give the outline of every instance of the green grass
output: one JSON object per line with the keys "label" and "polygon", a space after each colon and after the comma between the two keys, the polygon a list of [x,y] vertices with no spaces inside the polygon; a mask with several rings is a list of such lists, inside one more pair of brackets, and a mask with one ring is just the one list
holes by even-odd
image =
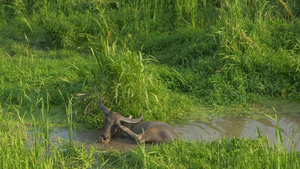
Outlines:
{"label": "green grass", "polygon": [[75,99],[75,104],[80,110],[79,119],[93,127],[101,127],[102,119],[99,115],[96,104],[97,99],[104,96],[107,106],[126,115],[138,116],[144,112],[146,120],[155,120],[172,121],[181,118],[198,107],[198,101],[211,107],[246,105],[262,98],[277,97],[291,98],[299,100],[300,77],[299,68],[300,63],[299,54],[299,2],[291,0],[286,4],[280,2],[276,3],[262,0],[258,1],[217,1],[213,2],[201,1],[155,1],[151,2],[125,1],[57,1],[51,4],[44,1],[34,1],[30,2],[19,0],[1,3],[1,24],[0,28],[1,60],[1,95],[2,103],[30,103],[38,94],[45,98],[48,92],[51,105],[62,105],[63,98],[82,96]]}
{"label": "green grass", "polygon": [[[72,141],[62,144],[65,149],[55,148],[50,156],[45,154],[49,149],[49,133],[54,125],[69,125],[69,129],[73,130],[74,125],[82,125],[87,128],[101,128],[103,124],[103,115],[98,109],[96,103],[103,96],[105,106],[127,116],[137,117],[144,113],[144,120],[158,120],[171,123],[198,113],[195,117],[203,115],[198,111],[201,105],[214,108],[211,114],[217,114],[222,107],[240,107],[272,98],[300,100],[300,19],[300,2],[296,0],[277,1],[257,0],[231,0],[203,1],[164,0],[160,1],[118,0],[75,0],[71,1],[59,0],[54,1],[42,0],[2,0],[0,4],[0,89],[1,135],[0,145],[9,144],[1,152],[0,156],[4,169],[8,166],[31,168],[37,166],[45,168],[59,167],[64,168],[90,166],[94,157],[82,146],[73,145]],[[253,152],[245,155],[248,162],[244,164],[234,161],[235,158],[243,158],[242,154],[217,154],[211,162],[205,156],[203,161],[192,163],[182,160],[189,165],[235,167],[267,167],[290,165],[284,159],[295,160],[293,153],[276,154],[276,150],[263,148],[262,140],[248,140],[232,139],[240,143],[253,148]],[[161,163],[163,168],[179,165],[180,159],[173,160],[167,152],[162,152],[155,147],[142,149],[126,154],[118,153],[113,155],[120,163],[109,160],[107,164],[127,167],[132,166],[147,167]],[[35,126],[44,140],[35,144],[35,150],[27,150],[23,140],[26,135],[24,125],[29,123]],[[161,146],[175,153],[180,153],[180,146],[191,150],[199,145],[205,147],[219,142],[212,143],[190,142],[182,142]],[[221,147],[226,148],[232,140],[220,140]],[[145,156],[141,161],[133,155],[139,151]],[[189,155],[179,155],[178,158],[194,159]],[[122,157],[134,159],[132,163],[123,161]],[[257,150],[262,150],[266,154],[255,154]],[[207,150],[205,154],[213,154],[217,152]],[[254,162],[258,157],[266,160]],[[150,156],[154,156],[156,161],[151,161]],[[13,138],[14,142],[10,142],[8,138]],[[79,163],[73,163],[80,157]],[[101,155],[103,162],[107,160]],[[299,159],[294,165],[299,165]],[[229,162],[220,164],[224,160]]]}
{"label": "green grass", "polygon": [[122,152],[118,151],[109,153],[103,153],[104,159],[108,159],[107,168],[113,167],[120,168],[298,168],[300,164],[300,160],[295,152],[290,153],[285,151],[281,152],[280,147],[279,149],[268,146],[268,142],[266,138],[259,138],[252,140],[237,138],[225,138],[220,140],[216,140],[211,142],[191,141],[177,141],[170,144],[157,145],[146,147],[142,145],[129,152]]}
{"label": "green grass", "polygon": [[50,125],[51,123],[48,110],[50,109],[43,106],[45,105],[49,105],[49,100],[43,100],[41,97],[39,100],[42,106],[38,109],[37,104],[32,105],[31,109],[26,112],[31,118],[30,120],[25,118],[25,115],[21,116],[21,107],[16,105],[12,106],[8,109],[0,107],[0,142],[1,146],[0,153],[1,168],[72,168],[76,167],[85,168],[91,166],[94,160],[93,154],[95,150],[91,148],[87,151],[85,144],[80,145],[76,145],[70,140],[50,139],[50,135],[52,129]]}

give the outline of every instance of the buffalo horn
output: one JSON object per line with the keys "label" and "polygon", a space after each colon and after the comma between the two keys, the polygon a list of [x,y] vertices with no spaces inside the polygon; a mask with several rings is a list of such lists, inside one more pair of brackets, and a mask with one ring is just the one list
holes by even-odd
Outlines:
{"label": "buffalo horn", "polygon": [[110,111],[102,104],[102,99],[104,98],[101,98],[98,103],[98,105],[100,109],[103,113],[108,115],[109,113],[110,115]]}
{"label": "buffalo horn", "polygon": [[123,122],[130,123],[137,123],[141,121],[143,117],[143,113],[139,118],[135,119],[125,118],[127,117],[122,117],[121,121]]}

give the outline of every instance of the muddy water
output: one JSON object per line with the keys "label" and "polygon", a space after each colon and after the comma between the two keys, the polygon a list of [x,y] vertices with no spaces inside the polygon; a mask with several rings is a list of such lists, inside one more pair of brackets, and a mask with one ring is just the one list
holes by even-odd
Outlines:
{"label": "muddy water", "polygon": [[[271,143],[273,142],[276,143],[276,138],[275,131],[277,126],[275,121],[267,117],[257,119],[253,119],[244,117],[223,117],[212,120],[206,123],[199,121],[188,120],[183,124],[174,126],[180,135],[181,138],[187,140],[203,140],[208,141],[220,138],[229,137],[253,138],[257,138],[258,134],[256,129],[259,128],[260,134],[268,137]],[[136,146],[135,141],[128,139],[113,139],[109,144],[103,144],[99,142],[99,136],[102,131],[96,130],[93,131],[89,130],[80,130],[73,133],[73,140],[79,143],[86,143],[95,146],[99,150],[106,150],[111,148],[118,149],[130,149]],[[300,113],[293,113],[291,114],[284,114],[278,115],[279,123],[282,136],[286,147],[289,148],[291,144],[290,143],[290,139],[294,129],[294,137],[293,139],[296,144],[296,150],[300,152]],[[68,140],[69,136],[68,130],[64,128],[59,128],[61,129],[54,130],[51,135],[51,139],[64,139]]]}
{"label": "muddy water", "polygon": [[[101,151],[112,149],[110,148],[117,149],[122,149],[126,150],[134,148],[137,145],[135,141],[130,139],[113,139],[108,143],[101,143],[99,137],[101,133],[101,130],[79,130],[73,132],[72,137],[72,138],[74,142],[83,144],[84,143],[88,145],[93,145],[98,150],[103,150]],[[50,140],[56,140],[58,139],[69,140],[69,133],[68,129],[64,128],[56,128],[51,134]]]}
{"label": "muddy water", "polygon": [[[257,138],[258,135],[257,128],[259,129],[261,136],[265,136],[269,139],[270,143],[276,143],[276,137],[275,130],[277,129],[277,125],[275,121],[270,118],[266,117],[261,118],[257,119],[253,119],[244,117],[236,117],[234,118],[226,117],[215,119],[207,123],[203,123],[199,121],[194,121],[190,120],[185,123],[181,125],[176,126],[177,131],[179,132],[182,139],[191,140],[204,140],[208,141],[220,138],[229,137],[252,138]],[[291,137],[294,132],[293,140],[296,145],[296,150],[300,152],[300,113],[294,113],[292,114],[284,114],[278,115],[280,130],[286,148],[291,148]]]}

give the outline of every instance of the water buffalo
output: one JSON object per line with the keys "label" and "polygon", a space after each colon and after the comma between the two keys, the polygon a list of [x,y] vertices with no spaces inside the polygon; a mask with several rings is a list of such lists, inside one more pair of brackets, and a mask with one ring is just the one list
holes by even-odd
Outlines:
{"label": "water buffalo", "polygon": [[146,143],[150,142],[155,143],[168,142],[178,138],[178,134],[176,130],[171,126],[163,122],[159,121],[149,121],[141,122],[143,115],[136,119],[127,118],[118,113],[113,111],[109,111],[102,103],[102,97],[98,103],[100,110],[104,113],[105,117],[105,123],[101,137],[101,141],[105,143],[109,142],[112,136],[119,134],[125,134],[124,137],[131,138],[141,143]]}

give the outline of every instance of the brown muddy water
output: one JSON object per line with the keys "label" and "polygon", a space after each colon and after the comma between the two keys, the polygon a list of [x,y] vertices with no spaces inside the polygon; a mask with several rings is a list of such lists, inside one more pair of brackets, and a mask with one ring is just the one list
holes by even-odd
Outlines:
{"label": "brown muddy water", "polygon": [[[261,136],[265,136],[269,139],[270,143],[276,143],[276,137],[275,130],[277,129],[277,125],[275,121],[270,118],[265,116],[256,119],[244,117],[224,117],[215,119],[208,122],[204,122],[192,120],[188,120],[182,124],[174,125],[179,134],[182,139],[186,140],[190,140],[209,141],[226,137],[254,138],[258,137],[257,127],[259,129]],[[73,132],[73,141],[80,143],[84,143],[95,146],[99,150],[109,150],[110,148],[117,149],[123,149],[127,150],[133,148],[137,145],[134,140],[126,139],[112,139],[111,143],[104,144],[99,141],[99,136],[102,132],[98,130],[79,130]],[[300,112],[297,113],[283,114],[278,115],[280,129],[284,143],[284,144],[287,149],[291,148],[291,138],[293,134],[293,140],[296,146],[296,151],[300,151]],[[68,140],[69,136],[68,130],[65,128],[56,128],[51,135],[51,140],[62,139]]]}
{"label": "brown muddy water", "polygon": [[[176,126],[176,128],[180,134],[182,139],[193,140],[202,140],[209,141],[226,137],[231,137],[248,138],[252,139],[258,137],[258,128],[261,136],[266,136],[271,144],[275,143],[277,145],[276,133],[275,132],[277,129],[277,124],[273,119],[266,117],[255,119],[244,117],[221,117],[223,118],[218,118],[206,123],[203,123],[199,121],[188,121],[182,125]],[[300,111],[299,113],[287,114],[279,114],[278,119],[281,135],[283,139],[284,144],[287,149],[291,149],[291,140],[292,136],[296,147],[295,147],[297,151],[300,151]]]}

